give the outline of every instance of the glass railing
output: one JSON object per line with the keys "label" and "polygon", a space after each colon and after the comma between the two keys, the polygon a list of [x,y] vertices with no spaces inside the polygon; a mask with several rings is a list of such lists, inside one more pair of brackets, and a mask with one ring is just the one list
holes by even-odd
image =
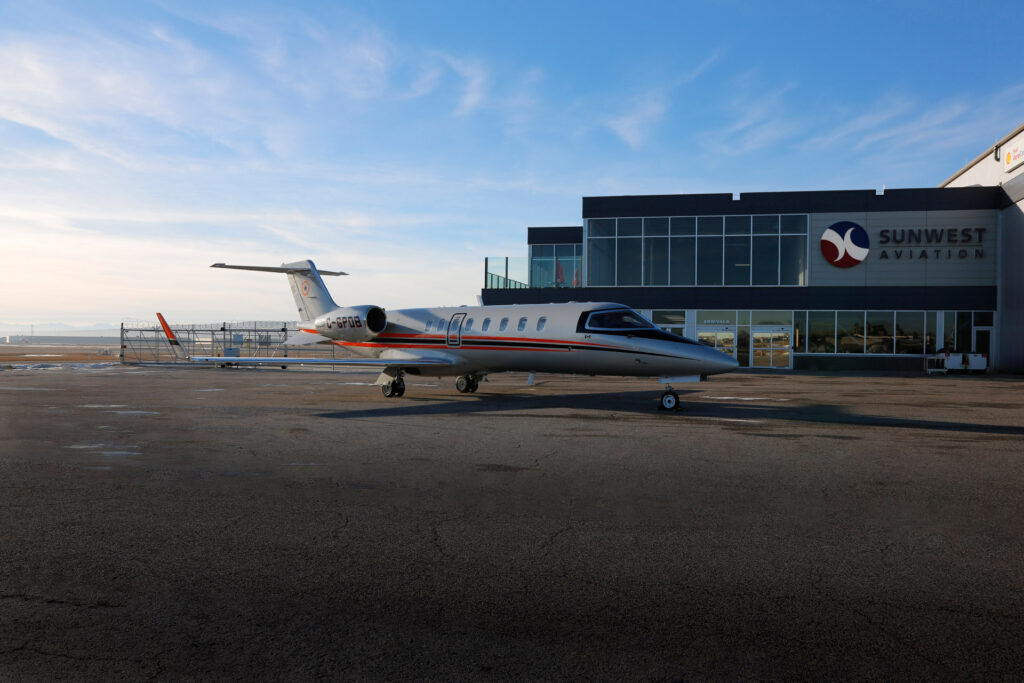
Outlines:
{"label": "glass railing", "polygon": [[581,266],[580,259],[571,257],[563,259],[547,258],[535,258],[531,261],[524,257],[490,257],[485,259],[485,289],[551,288],[581,287]]}
{"label": "glass railing", "polygon": [[485,262],[485,289],[515,289],[528,288],[528,261],[526,257],[486,257]]}

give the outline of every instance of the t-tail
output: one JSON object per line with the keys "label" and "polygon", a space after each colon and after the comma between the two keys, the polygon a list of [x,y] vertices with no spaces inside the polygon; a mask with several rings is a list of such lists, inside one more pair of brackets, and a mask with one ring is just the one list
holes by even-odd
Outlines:
{"label": "t-tail", "polygon": [[302,321],[312,321],[324,314],[338,308],[321,279],[321,275],[348,275],[344,272],[318,270],[310,259],[296,262],[283,264],[279,267],[214,264],[210,267],[270,272],[286,273]]}

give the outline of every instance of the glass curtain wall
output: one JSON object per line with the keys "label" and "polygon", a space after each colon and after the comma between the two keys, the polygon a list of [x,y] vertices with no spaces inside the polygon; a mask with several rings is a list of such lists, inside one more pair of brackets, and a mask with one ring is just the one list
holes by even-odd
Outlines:
{"label": "glass curtain wall", "polygon": [[581,278],[582,244],[554,244],[552,245],[532,245],[530,255],[530,287],[538,288],[551,287],[578,287],[582,285]]}
{"label": "glass curtain wall", "polygon": [[588,285],[595,286],[805,286],[807,281],[808,216],[801,214],[791,215],[756,215],[588,219],[587,225]]}

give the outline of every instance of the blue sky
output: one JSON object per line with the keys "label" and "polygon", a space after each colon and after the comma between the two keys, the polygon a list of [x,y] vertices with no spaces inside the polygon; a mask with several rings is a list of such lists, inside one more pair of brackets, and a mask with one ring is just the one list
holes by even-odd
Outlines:
{"label": "blue sky", "polygon": [[0,2],[0,321],[16,326],[31,322],[100,323],[152,318],[156,309],[179,321],[295,318],[284,277],[208,269],[214,261],[268,265],[305,258],[353,275],[330,283],[339,302],[390,307],[474,303],[487,255],[525,255],[526,226],[580,224],[581,196],[935,186],[1024,120],[1024,75],[1017,66],[1017,3],[509,2]]}

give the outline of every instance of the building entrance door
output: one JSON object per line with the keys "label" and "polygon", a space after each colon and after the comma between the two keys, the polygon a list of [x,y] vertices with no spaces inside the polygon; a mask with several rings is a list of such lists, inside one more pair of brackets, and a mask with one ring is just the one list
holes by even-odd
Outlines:
{"label": "building entrance door", "polygon": [[698,328],[697,333],[698,341],[713,347],[718,350],[735,358],[736,356],[736,334],[735,327],[718,327],[714,328]]}
{"label": "building entrance door", "polygon": [[792,360],[792,327],[762,327],[754,326],[751,330],[751,367],[786,369],[791,368]]}

